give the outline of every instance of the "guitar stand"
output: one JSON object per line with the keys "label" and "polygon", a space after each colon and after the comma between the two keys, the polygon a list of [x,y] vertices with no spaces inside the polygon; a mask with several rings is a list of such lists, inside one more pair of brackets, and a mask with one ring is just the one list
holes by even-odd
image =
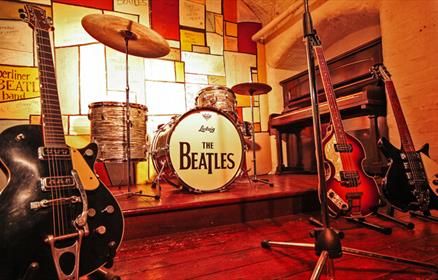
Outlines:
{"label": "guitar stand", "polygon": [[402,220],[398,219],[394,217],[394,207],[390,206],[388,207],[387,208],[386,213],[382,213],[377,210],[374,214],[378,217],[391,221],[400,225],[408,229],[414,229],[415,225],[414,223],[410,222],[406,222]]}
{"label": "guitar stand", "polygon": [[429,210],[427,211],[422,212],[420,211],[409,211],[410,215],[413,217],[419,218],[422,219],[429,221],[438,222],[438,217],[434,216],[432,216]]}
{"label": "guitar stand", "polygon": [[349,222],[357,224],[384,234],[389,235],[392,233],[392,228],[388,227],[384,227],[379,225],[368,222],[367,222],[365,217],[342,217]]}
{"label": "guitar stand", "polygon": [[28,267],[25,272],[24,276],[20,279],[23,280],[37,280],[36,275],[39,269],[39,263],[37,262],[32,262]]}
{"label": "guitar stand", "polygon": [[[100,268],[87,276],[91,280],[119,280],[122,278],[121,277],[108,271],[103,269],[104,268]],[[111,268],[113,265],[117,247],[115,242],[111,241],[108,245],[109,250],[108,257],[107,261],[104,266],[106,268]]]}

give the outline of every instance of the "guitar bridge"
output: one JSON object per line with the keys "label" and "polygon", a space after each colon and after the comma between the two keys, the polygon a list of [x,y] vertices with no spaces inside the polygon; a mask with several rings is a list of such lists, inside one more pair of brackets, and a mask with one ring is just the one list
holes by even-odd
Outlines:
{"label": "guitar bridge", "polygon": [[361,198],[363,194],[362,192],[350,192],[346,194],[346,199],[347,197],[349,207],[351,211],[351,216],[354,217],[362,217],[361,208]]}
{"label": "guitar bridge", "polygon": [[340,171],[341,185],[345,186],[346,187],[355,187],[359,185],[360,183],[360,177],[358,172],[356,171]]}

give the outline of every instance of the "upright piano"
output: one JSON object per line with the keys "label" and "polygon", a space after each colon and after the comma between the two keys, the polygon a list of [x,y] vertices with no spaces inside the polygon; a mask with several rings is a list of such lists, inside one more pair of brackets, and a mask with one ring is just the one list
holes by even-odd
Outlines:
{"label": "upright piano", "polygon": [[[337,100],[338,109],[340,110],[345,130],[360,140],[366,150],[367,158],[364,162],[365,171],[373,175],[382,175],[387,161],[377,149],[377,139],[382,136],[387,136],[386,115],[386,101],[384,88],[381,82],[373,77],[369,70],[371,66],[377,63],[383,63],[380,37],[334,58],[327,62]],[[304,71],[280,82],[283,89],[284,110],[279,114],[271,114],[269,120],[270,133],[276,135],[277,155],[277,174],[288,172],[303,173],[316,173],[316,164],[312,122],[312,112],[309,89],[308,72]],[[318,69],[317,70],[317,88],[322,131],[322,136],[324,134],[330,120],[330,116]]]}

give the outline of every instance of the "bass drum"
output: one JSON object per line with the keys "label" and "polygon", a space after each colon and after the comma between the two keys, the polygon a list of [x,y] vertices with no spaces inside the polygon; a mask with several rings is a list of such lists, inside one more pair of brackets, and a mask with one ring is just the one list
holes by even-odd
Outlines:
{"label": "bass drum", "polygon": [[236,178],[240,173],[244,155],[242,135],[228,115],[214,108],[207,108],[203,109],[194,109],[179,117],[174,118],[168,123],[160,127],[155,134],[151,147],[151,153],[154,166],[167,182],[177,187],[181,186],[192,192],[207,192],[224,191]]}

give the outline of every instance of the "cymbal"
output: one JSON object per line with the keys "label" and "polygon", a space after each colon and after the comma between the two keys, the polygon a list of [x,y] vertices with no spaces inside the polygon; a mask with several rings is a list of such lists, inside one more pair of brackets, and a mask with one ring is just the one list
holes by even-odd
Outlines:
{"label": "cymbal", "polygon": [[111,15],[101,14],[91,14],[82,18],[81,22],[84,29],[94,38],[105,45],[121,52],[126,53],[126,44],[125,39],[128,38],[128,54],[141,57],[152,58],[162,57],[168,54],[170,50],[168,43],[161,35],[149,28],[140,24],[127,19]]}
{"label": "cymbal", "polygon": [[262,83],[253,82],[250,82],[246,83],[241,83],[236,85],[232,87],[232,90],[236,93],[242,95],[260,95],[265,94],[271,91],[272,89],[269,85]]}

